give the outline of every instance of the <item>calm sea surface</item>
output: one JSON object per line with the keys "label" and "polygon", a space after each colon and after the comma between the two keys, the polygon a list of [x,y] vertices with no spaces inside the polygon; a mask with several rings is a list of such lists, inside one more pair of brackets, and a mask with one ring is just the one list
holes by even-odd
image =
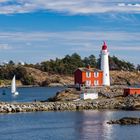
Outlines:
{"label": "calm sea surface", "polygon": [[139,125],[133,126],[134,125],[128,126],[110,125],[106,124],[106,121],[111,119],[115,119],[126,116],[134,116],[138,117],[140,116],[140,112],[138,111],[83,111],[77,112],[79,111],[75,112],[44,112],[28,113],[6,114],[1,114],[0,117],[0,140],[139,140],[140,138],[140,127]]}
{"label": "calm sea surface", "polygon": [[[136,117],[140,117],[140,111],[75,111],[71,112],[65,111],[67,112],[36,112],[28,113],[6,114],[0,114],[0,140],[140,140],[140,125],[133,126],[133,125],[128,126],[110,125],[106,124],[106,121],[113,119],[118,119],[122,117],[131,116]],[[0,89],[0,101],[25,102],[37,100],[44,100],[50,97],[55,95],[57,91],[64,89],[59,87],[54,87],[50,88],[46,87],[42,88],[38,87],[31,88],[17,88],[20,94],[16,97],[11,96],[10,88]],[[5,89],[6,95],[2,95],[3,90]]]}
{"label": "calm sea surface", "polygon": [[[11,91],[11,89],[9,88],[0,88],[0,101],[15,102],[28,102],[36,100],[38,101],[42,100],[46,100],[46,99],[55,95],[57,91],[61,91],[61,90],[65,88],[63,87],[31,87],[29,88],[19,88],[17,89],[19,93],[19,95],[17,96],[12,96]],[[1,94],[4,92],[7,94],[5,95]]]}

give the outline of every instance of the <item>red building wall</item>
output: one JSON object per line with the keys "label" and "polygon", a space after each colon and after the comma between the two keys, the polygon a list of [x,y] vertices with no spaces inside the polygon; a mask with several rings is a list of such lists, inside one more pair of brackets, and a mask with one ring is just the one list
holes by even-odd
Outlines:
{"label": "red building wall", "polygon": [[140,88],[128,88],[124,89],[124,96],[138,94],[140,94]]}
{"label": "red building wall", "polygon": [[86,77],[86,71],[82,71],[78,69],[77,69],[74,74],[75,84],[78,84],[76,83],[81,84],[85,84],[86,81],[89,80],[91,81],[91,85],[95,86],[94,85],[94,81],[97,80],[98,80],[98,85],[101,86],[102,86],[103,82],[103,72],[102,71],[98,71],[99,74],[98,77],[94,77],[94,72],[95,71],[91,72],[91,77],[87,78],[89,77]]}

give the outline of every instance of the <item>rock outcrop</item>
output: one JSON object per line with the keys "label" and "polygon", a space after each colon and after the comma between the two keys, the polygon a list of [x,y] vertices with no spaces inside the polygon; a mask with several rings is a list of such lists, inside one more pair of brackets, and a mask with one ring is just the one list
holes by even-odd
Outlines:
{"label": "rock outcrop", "polygon": [[114,124],[125,125],[135,125],[140,124],[140,118],[130,117],[125,117],[123,118],[122,118],[118,120],[112,120],[106,123],[110,124]]}
{"label": "rock outcrop", "polygon": [[40,70],[33,68],[29,67],[25,67],[27,74],[32,77],[35,85],[44,86],[62,86],[66,85],[73,84],[73,77],[60,75],[54,74],[49,74],[48,72],[44,72]]}
{"label": "rock outcrop", "polygon": [[140,82],[140,72],[136,71],[133,72],[129,71],[110,71],[111,83],[113,85],[138,85]]}
{"label": "rock outcrop", "polygon": [[78,91],[74,88],[67,88],[63,90],[56,93],[57,94],[53,97],[48,99],[47,101],[52,101],[54,102],[59,101],[72,101],[80,98],[80,91]]}
{"label": "rock outcrop", "polygon": [[[124,86],[112,86],[108,87],[97,87],[92,91],[98,92],[99,94],[99,99],[103,98],[104,99],[110,98],[123,97],[123,90]],[[48,99],[48,101],[70,101],[75,100],[80,98],[80,95],[81,91],[79,91],[74,88],[67,88],[63,90],[56,93],[57,94],[53,97]]]}

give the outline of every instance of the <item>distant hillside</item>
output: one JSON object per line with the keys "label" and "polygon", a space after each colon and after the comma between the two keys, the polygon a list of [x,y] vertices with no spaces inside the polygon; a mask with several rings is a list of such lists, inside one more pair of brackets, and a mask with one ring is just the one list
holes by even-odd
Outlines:
{"label": "distant hillside", "polygon": [[[78,54],[75,53],[71,55],[66,55],[64,58],[60,59],[57,58],[54,60],[45,61],[40,63],[34,64],[25,64],[24,66],[20,64],[15,64],[12,60],[11,62],[10,60],[8,64],[2,65],[0,67],[0,85],[2,86],[6,85],[10,85],[11,80],[15,74],[17,76],[16,77],[18,85],[29,85],[46,86],[65,85],[74,84],[73,72],[79,67],[84,67],[88,64],[92,65],[90,66],[92,67],[99,68],[100,64],[100,59],[98,59],[93,55],[91,55],[82,59]],[[114,57],[109,57],[110,66],[110,70],[111,84],[114,85],[128,85],[139,84],[140,82],[140,73],[137,71],[140,70],[140,64],[136,69],[135,67],[132,63],[118,59],[117,57],[113,56]]]}
{"label": "distant hillside", "polygon": [[[74,76],[68,76],[56,74],[50,74],[46,72],[41,72],[43,71],[34,68],[26,67],[25,66],[26,72],[27,77],[32,77],[33,81],[33,84],[37,85],[46,86],[44,85],[49,85],[53,83],[56,83],[64,85],[70,84],[74,84]],[[113,85],[131,85],[140,84],[140,72],[134,71],[133,72],[127,71],[110,71],[111,83]],[[27,81],[27,79],[24,80]],[[23,82],[24,84],[24,81]]]}
{"label": "distant hillside", "polygon": [[[73,76],[68,76],[56,74],[51,74],[47,72],[44,72],[40,70],[34,68],[21,66],[19,67],[15,67],[14,65],[14,69],[13,67],[11,72],[10,70],[10,74],[7,73],[11,79],[2,79],[1,78],[0,83],[2,86],[6,85],[10,85],[11,80],[14,74],[16,74],[17,78],[17,81],[18,85],[29,85],[46,86],[64,85],[74,84],[74,80]],[[122,71],[110,71],[111,83],[113,85],[132,85],[139,84],[140,86],[140,72],[136,72]],[[9,75],[12,74],[11,76]]]}
{"label": "distant hillside", "polygon": [[134,71],[136,72],[124,71],[110,71],[111,83],[114,85],[140,85],[140,72]]}
{"label": "distant hillside", "polygon": [[33,84],[36,85],[44,86],[49,85],[47,86],[52,85],[64,85],[73,84],[73,77],[61,75],[55,74],[50,74],[46,72],[41,72],[43,71],[34,68],[26,67],[25,67],[27,74],[28,75],[33,78]]}
{"label": "distant hillside", "polygon": [[9,68],[8,66],[7,68],[5,67],[0,69],[1,70],[0,77],[0,85],[2,86],[9,85],[11,84],[11,80],[14,74],[15,76],[16,74],[17,84],[21,86],[22,85],[28,85],[45,86],[56,86],[54,85],[60,86],[64,85],[73,84],[73,77],[61,75],[55,74],[49,74],[48,72],[44,72],[40,70],[34,68],[23,66],[12,66]]}
{"label": "distant hillside", "polygon": [[[26,71],[26,73],[30,78],[31,76],[33,80],[33,84],[36,85],[46,86],[47,85],[53,85],[54,83],[59,85],[60,84],[65,85],[70,84],[74,84],[74,77],[72,76],[67,76],[56,74],[50,74],[46,72],[43,72],[37,69],[28,67],[25,67]],[[140,72],[136,72],[122,71],[110,71],[111,83],[113,85],[133,85],[140,84]]]}

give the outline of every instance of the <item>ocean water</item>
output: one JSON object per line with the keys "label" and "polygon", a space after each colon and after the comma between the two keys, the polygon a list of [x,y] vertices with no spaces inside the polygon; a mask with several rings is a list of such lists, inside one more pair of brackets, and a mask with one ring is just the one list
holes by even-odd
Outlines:
{"label": "ocean water", "polygon": [[105,111],[85,111],[63,112],[42,112],[28,113],[6,114],[1,114],[0,117],[0,140],[139,140],[140,138],[140,126],[138,125],[130,125],[126,126],[114,125],[110,125],[106,123],[108,120],[113,119],[118,119],[122,117],[131,116],[139,117],[140,116],[140,112],[138,111],[107,111],[103,110]]}
{"label": "ocean water", "polygon": [[[45,100],[49,98],[49,97],[53,97],[56,93],[58,91],[60,91],[64,89],[64,87],[28,87],[30,88],[25,87],[23,88],[19,88],[17,89],[19,93],[19,95],[17,96],[13,96],[11,93],[11,89],[9,88],[0,88],[0,101],[13,102],[28,102],[36,100],[37,101]],[[5,95],[1,94],[4,92],[3,91],[5,91],[6,95]]]}
{"label": "ocean water", "polygon": [[[92,111],[75,111],[53,112],[38,112],[26,113],[4,114],[0,114],[0,140],[140,140],[140,125],[130,125],[126,126],[114,125],[110,125],[106,123],[108,120],[117,119],[128,116],[135,117],[140,117],[140,111],[120,111],[94,110]],[[14,97],[11,95],[10,88],[0,88],[0,101],[15,102],[27,102],[36,100],[41,101],[39,100],[44,100],[55,95],[57,91],[65,89],[61,87],[33,87],[31,88],[18,88],[19,96]],[[6,95],[2,95],[3,90],[5,89]]]}

